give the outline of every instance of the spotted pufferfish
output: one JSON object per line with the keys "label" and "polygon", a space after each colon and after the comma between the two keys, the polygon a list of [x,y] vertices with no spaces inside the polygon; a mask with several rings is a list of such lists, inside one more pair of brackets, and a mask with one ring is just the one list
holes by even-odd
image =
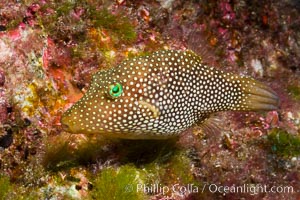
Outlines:
{"label": "spotted pufferfish", "polygon": [[82,98],[63,114],[61,121],[65,130],[72,133],[99,134],[104,136],[128,139],[164,139],[176,136],[195,124],[201,124],[213,113],[221,111],[263,111],[274,110],[278,108],[278,98],[275,92],[267,86],[249,77],[235,75],[231,73],[224,72],[208,66],[202,61],[201,57],[190,51],[162,50],[149,55],[128,59],[112,69],[100,71],[94,74],[89,89]]}

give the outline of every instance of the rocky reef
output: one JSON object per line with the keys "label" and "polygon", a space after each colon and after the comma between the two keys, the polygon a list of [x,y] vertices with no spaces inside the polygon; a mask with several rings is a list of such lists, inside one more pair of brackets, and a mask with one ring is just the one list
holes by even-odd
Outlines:
{"label": "rocky reef", "polygon": [[[159,0],[153,1],[149,0],[135,1],[130,0],[102,1],[81,0],[77,1],[39,0],[11,1],[4,0],[0,1],[0,199],[168,199],[172,200],[215,199],[300,199],[300,18],[300,3],[295,0],[278,1],[264,0],[244,0],[240,1],[224,0],[209,1]],[[152,140],[113,140],[99,136],[90,136],[79,134],[70,134],[62,130],[60,122],[61,114],[83,95],[89,86],[92,74],[101,69],[108,69],[116,65],[126,58],[150,53],[162,49],[192,50],[203,57],[206,63],[224,71],[251,76],[272,87],[280,97],[280,110],[268,112],[227,112],[218,114],[218,130],[204,131],[196,127],[184,132],[180,138],[160,141]]]}

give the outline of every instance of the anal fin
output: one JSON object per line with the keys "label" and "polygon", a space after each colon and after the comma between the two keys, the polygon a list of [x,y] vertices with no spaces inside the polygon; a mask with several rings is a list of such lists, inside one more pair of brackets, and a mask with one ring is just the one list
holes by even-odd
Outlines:
{"label": "anal fin", "polygon": [[209,134],[217,134],[221,132],[221,129],[219,125],[221,122],[220,118],[216,115],[207,115],[203,117],[202,117],[202,120],[196,123],[196,127],[199,128],[202,133]]}

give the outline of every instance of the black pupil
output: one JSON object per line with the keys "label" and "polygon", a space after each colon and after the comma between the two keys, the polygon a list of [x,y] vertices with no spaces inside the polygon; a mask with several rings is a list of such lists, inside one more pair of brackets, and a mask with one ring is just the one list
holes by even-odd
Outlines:
{"label": "black pupil", "polygon": [[119,87],[118,86],[114,86],[112,90],[114,94],[115,93],[118,93],[119,91]]}

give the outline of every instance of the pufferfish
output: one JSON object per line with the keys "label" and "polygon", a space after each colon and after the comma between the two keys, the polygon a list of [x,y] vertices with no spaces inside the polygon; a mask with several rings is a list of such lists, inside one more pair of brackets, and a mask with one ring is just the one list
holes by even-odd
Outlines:
{"label": "pufferfish", "polygon": [[221,111],[265,111],[278,109],[278,98],[275,92],[267,86],[251,78],[221,71],[206,65],[200,57],[191,51],[161,50],[150,55],[127,59],[116,67],[94,73],[89,89],[82,98],[63,114],[61,121],[65,130],[72,133],[99,134],[104,136],[128,139],[164,139],[176,136],[195,124],[201,124],[213,113]]}

